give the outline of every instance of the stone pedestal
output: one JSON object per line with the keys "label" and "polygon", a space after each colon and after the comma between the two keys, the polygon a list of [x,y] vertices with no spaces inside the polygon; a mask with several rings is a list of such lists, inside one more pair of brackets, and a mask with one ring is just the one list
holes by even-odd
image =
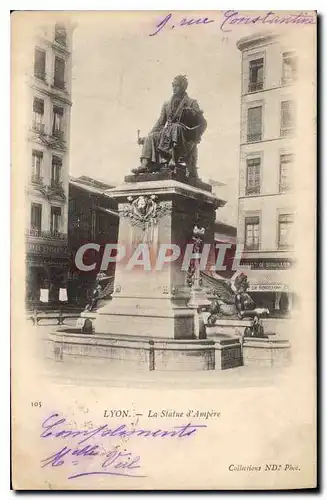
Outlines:
{"label": "stone pedestal", "polygon": [[[210,189],[189,185],[170,178],[165,180],[155,180],[140,182],[130,182],[108,191],[108,195],[118,201],[120,217],[118,243],[128,251],[125,258],[117,263],[113,299],[99,310],[94,321],[95,334],[101,334],[143,336],[160,339],[191,339],[196,338],[194,315],[196,310],[189,307],[190,291],[186,284],[186,271],[181,270],[183,254],[178,260],[164,264],[161,269],[156,268],[156,259],[162,245],[177,245],[184,252],[187,243],[192,243],[192,232],[195,225],[206,227],[205,242],[213,244],[213,227],[216,209],[225,203],[212,194]],[[148,247],[151,266],[149,270],[140,265],[134,266],[131,270],[131,258],[136,247],[140,244],[144,244],[144,252],[138,257],[145,258]]]}
{"label": "stone pedestal", "polygon": [[46,345],[46,357],[58,362],[81,363],[85,364],[86,370],[89,365],[96,365],[112,369],[124,366],[127,370],[131,369],[151,371],[198,371],[215,370],[219,371],[242,366],[241,345],[238,339],[232,339],[225,335],[213,340],[176,340],[172,339],[160,340],[143,336],[123,335],[118,336],[107,334],[81,334],[77,329],[67,328],[50,334]]}
{"label": "stone pedestal", "polygon": [[264,366],[271,367],[286,367],[290,365],[291,361],[291,345],[289,340],[277,339],[244,338],[243,345],[243,362],[244,366],[256,366],[260,367]]}

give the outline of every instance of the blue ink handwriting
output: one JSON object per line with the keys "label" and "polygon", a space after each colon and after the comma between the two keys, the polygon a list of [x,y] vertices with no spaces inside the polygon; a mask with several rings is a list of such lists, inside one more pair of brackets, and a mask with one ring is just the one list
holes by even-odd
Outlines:
{"label": "blue ink handwriting", "polygon": [[[299,12],[287,14],[279,13],[277,14],[272,11],[266,12],[260,15],[244,15],[237,11],[231,10],[223,12],[223,18],[220,24],[220,30],[224,32],[229,32],[233,30],[228,28],[235,25],[250,24],[262,24],[275,25],[286,24],[296,25],[316,24],[316,19],[314,15],[306,12]],[[149,36],[154,36],[163,31],[177,27],[186,27],[196,25],[207,25],[215,22],[215,19],[211,19],[207,17],[184,18],[177,20],[174,19],[172,13],[168,13],[165,18],[159,21],[154,30]]]}
{"label": "blue ink handwriting", "polygon": [[180,20],[176,22],[172,20],[172,15],[170,12],[167,16],[156,25],[156,30],[148,36],[153,36],[158,34],[162,30],[166,27],[166,28],[170,27],[172,29],[176,27],[179,27],[195,25],[207,25],[216,21],[213,19],[209,19],[208,17],[190,18],[185,17]]}
{"label": "blue ink handwriting", "polygon": [[228,29],[228,25],[251,24],[316,24],[316,20],[314,16],[303,12],[291,14],[282,14],[276,15],[275,12],[270,11],[261,15],[242,15],[237,11],[230,10],[223,13],[223,21],[221,22],[220,29],[225,32],[229,32],[233,30]]}
{"label": "blue ink handwriting", "polygon": [[57,413],[53,413],[42,422],[42,429],[41,438],[78,438],[77,444],[80,445],[86,442],[95,436],[102,438],[109,437],[128,437],[167,438],[185,438],[193,435],[201,428],[206,428],[206,424],[194,424],[190,423],[176,426],[169,430],[157,429],[146,429],[135,426],[129,428],[126,424],[115,425],[111,428],[106,424],[92,427],[91,429],[77,430],[61,425],[66,423],[66,419],[62,417]]}
{"label": "blue ink handwriting", "polygon": [[53,413],[42,422],[42,431],[40,435],[42,439],[53,439],[62,441],[69,438],[69,446],[65,445],[53,454],[41,460],[42,468],[48,467],[75,466],[81,467],[74,473],[69,475],[67,479],[75,479],[83,476],[102,475],[133,477],[146,477],[137,472],[141,468],[140,456],[124,450],[119,450],[119,445],[110,450],[104,447],[108,442],[108,438],[118,438],[122,439],[132,437],[178,439],[189,437],[196,434],[200,428],[207,428],[206,424],[193,424],[189,422],[182,425],[174,426],[170,429],[149,429],[138,427],[138,421],[128,427],[126,424],[114,424],[111,428],[107,424],[97,425],[84,429],[75,429],[58,413]]}
{"label": "blue ink handwriting", "polygon": [[63,465],[81,465],[80,462],[83,457],[96,457],[99,459],[100,467],[97,466],[97,462],[95,462],[97,470],[90,470],[90,463],[81,461],[87,466],[87,470],[69,475],[67,479],[76,479],[83,476],[98,475],[106,475],[132,477],[146,477],[133,471],[141,468],[140,461],[140,456],[134,455],[126,450],[122,451],[116,450],[112,450],[108,452],[101,452],[99,445],[87,445],[83,447],[74,449],[64,446],[61,450],[42,460],[41,459],[42,467],[59,467]]}

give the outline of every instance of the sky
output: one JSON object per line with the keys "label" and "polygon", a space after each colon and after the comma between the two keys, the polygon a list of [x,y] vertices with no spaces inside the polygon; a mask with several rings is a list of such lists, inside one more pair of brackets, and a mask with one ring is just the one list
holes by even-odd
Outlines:
{"label": "sky", "polygon": [[[158,24],[169,13],[151,12],[101,12],[97,14],[86,13],[79,17],[74,29],[73,46],[71,141],[70,171],[73,176],[86,175],[108,183],[119,184],[132,168],[139,166],[140,147],[136,144],[137,130],[144,136],[148,133],[159,116],[162,104],[171,97],[171,81],[178,73],[187,75],[189,83],[187,91],[190,97],[196,99],[203,110],[208,125],[199,148],[198,168],[200,177],[206,180],[211,178],[226,185],[216,190],[217,194],[228,202],[226,206],[218,211],[217,218],[223,222],[235,225],[237,217],[237,204],[240,126],[241,54],[236,46],[237,40],[249,34],[247,26],[236,26],[228,33],[221,32],[219,12],[191,14],[174,12],[172,17],[157,35],[151,36]],[[208,16],[212,23],[187,26],[178,25],[185,14],[190,18]]]}

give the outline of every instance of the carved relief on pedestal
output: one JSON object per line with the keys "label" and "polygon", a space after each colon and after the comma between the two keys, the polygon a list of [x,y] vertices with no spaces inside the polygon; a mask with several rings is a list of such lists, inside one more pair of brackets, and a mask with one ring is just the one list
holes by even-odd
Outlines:
{"label": "carved relief on pedestal", "polygon": [[172,210],[169,203],[166,202],[156,203],[157,196],[154,195],[148,196],[141,195],[134,199],[132,196],[128,196],[129,205],[125,206],[121,212],[121,216],[129,220],[132,225],[141,227],[144,232],[150,225],[157,225],[159,219]]}

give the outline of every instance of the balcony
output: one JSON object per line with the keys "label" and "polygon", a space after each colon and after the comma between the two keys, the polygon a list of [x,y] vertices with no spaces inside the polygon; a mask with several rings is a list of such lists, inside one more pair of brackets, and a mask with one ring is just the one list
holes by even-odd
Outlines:
{"label": "balcony", "polygon": [[57,44],[65,48],[67,48],[67,38],[66,34],[61,34],[63,35],[56,34],[54,41],[56,45]]}
{"label": "balcony", "polygon": [[256,82],[249,82],[248,87],[248,91],[249,93],[256,92],[262,90],[263,90],[263,81],[258,81]]}
{"label": "balcony", "polygon": [[44,184],[43,179],[43,177],[39,174],[32,174],[31,179],[32,184],[41,185],[43,185]]}
{"label": "balcony", "polygon": [[259,133],[253,133],[247,134],[247,142],[257,142],[262,140],[262,134],[261,132]]}
{"label": "balcony", "polygon": [[52,138],[53,137],[57,139],[63,140],[64,138],[64,132],[61,130],[54,130],[52,134]]}
{"label": "balcony", "polygon": [[35,70],[34,75],[37,79],[41,80],[45,83],[47,83],[46,80],[46,73],[44,73],[46,72],[36,71]]}
{"label": "balcony", "polygon": [[56,189],[63,190],[63,185],[62,181],[57,180],[55,179],[51,179],[51,183],[50,185],[52,189]]}
{"label": "balcony", "polygon": [[246,195],[248,196],[252,195],[256,195],[260,194],[260,185],[258,186],[247,186],[246,189]]}
{"label": "balcony", "polygon": [[49,240],[59,240],[64,241],[62,240],[67,240],[68,237],[66,233],[62,233],[58,231],[52,230],[54,231],[42,231],[41,229],[37,228],[31,228],[27,230],[26,235],[29,236],[42,239]]}
{"label": "balcony", "polygon": [[34,122],[32,126],[33,130],[38,133],[41,134],[45,134],[45,124],[43,123]]}

